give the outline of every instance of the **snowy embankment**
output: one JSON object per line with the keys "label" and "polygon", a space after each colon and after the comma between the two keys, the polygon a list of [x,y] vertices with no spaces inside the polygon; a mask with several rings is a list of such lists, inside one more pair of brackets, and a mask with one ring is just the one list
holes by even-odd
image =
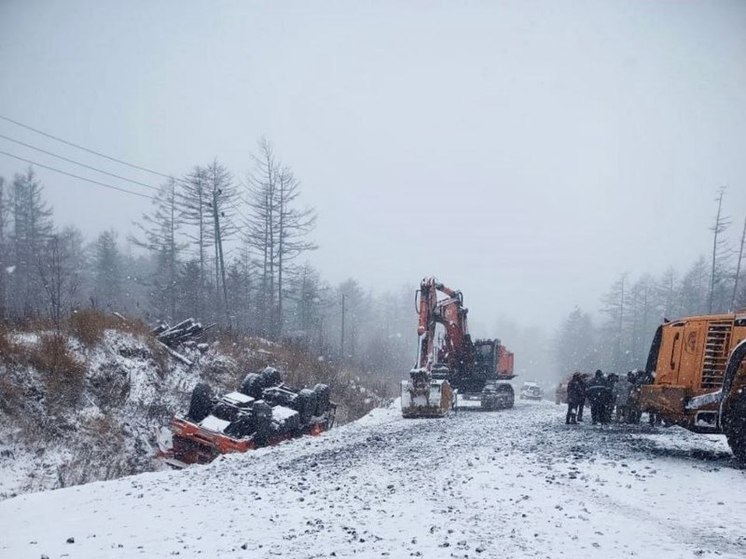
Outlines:
{"label": "snowy embankment", "polygon": [[594,557],[745,557],[746,543],[742,529],[746,519],[746,472],[737,469],[720,437],[700,437],[678,429],[652,430],[646,427],[565,427],[560,406],[520,401],[513,410],[493,413],[463,413],[441,420],[402,420],[396,407],[374,410],[368,417],[315,438],[305,438],[248,454],[227,456],[210,465],[177,472],[162,472],[13,498],[0,503],[4,527],[0,548],[1,557],[67,556],[72,558],[197,556],[214,557]]}
{"label": "snowy embankment", "polygon": [[60,330],[18,331],[0,329],[0,500],[21,494],[116,478],[167,467],[157,457],[157,433],[175,414],[186,411],[193,386],[207,381],[213,390],[222,394],[236,389],[247,373],[272,365],[283,371],[284,380],[300,388],[322,382],[330,385],[339,423],[360,417],[382,401],[373,382],[378,376],[372,374],[367,377],[319,363],[318,359],[299,348],[248,337],[236,341],[219,338],[199,346],[180,346],[179,350],[192,364],[172,357],[154,339],[149,328],[141,323],[89,311],[79,314]]}
{"label": "snowy embankment", "polygon": [[207,367],[216,368],[225,360],[217,353],[208,351],[200,365],[189,371],[185,366],[153,351],[153,342],[148,336],[115,330],[105,330],[95,342],[84,344],[71,335],[48,332],[5,335],[10,351],[0,357],[0,372],[4,381],[0,396],[0,499],[27,492],[52,489],[156,469],[160,466],[155,459],[154,430],[165,423],[170,413],[185,406],[191,389]]}

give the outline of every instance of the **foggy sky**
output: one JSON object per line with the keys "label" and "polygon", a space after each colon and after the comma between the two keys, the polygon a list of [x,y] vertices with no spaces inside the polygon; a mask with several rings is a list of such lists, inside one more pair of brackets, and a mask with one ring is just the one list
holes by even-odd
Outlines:
{"label": "foggy sky", "polygon": [[[377,290],[396,288],[431,274],[464,291],[476,332],[487,336],[500,318],[551,329],[575,305],[595,311],[600,295],[621,274],[660,273],[671,265],[681,269],[709,250],[715,192],[728,184],[725,208],[736,224],[729,233],[734,240],[746,210],[746,2],[456,2],[439,4],[414,2],[56,2],[0,1],[0,113],[96,150],[167,173],[181,174],[216,157],[243,181],[259,136],[266,135],[303,182],[305,202],[315,205],[320,216],[315,237],[321,248],[310,257],[325,279],[336,282],[352,277]],[[39,170],[59,224],[75,223],[91,237],[110,226],[123,231],[148,208],[149,202]],[[0,121],[0,133],[157,186],[159,180],[70,149]],[[139,189],[0,140],[0,149],[109,183]],[[0,173],[8,178],[25,165],[0,156]]]}

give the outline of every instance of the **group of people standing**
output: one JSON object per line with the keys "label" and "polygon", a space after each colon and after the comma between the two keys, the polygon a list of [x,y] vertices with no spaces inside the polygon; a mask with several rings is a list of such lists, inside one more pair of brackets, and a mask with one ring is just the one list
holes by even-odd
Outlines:
{"label": "group of people standing", "polygon": [[592,424],[609,424],[614,416],[617,422],[634,423],[639,423],[641,414],[639,403],[640,386],[647,381],[639,372],[630,372],[625,376],[620,376],[613,373],[605,375],[601,370],[597,370],[593,376],[577,372],[573,374],[567,386],[567,400],[568,406],[566,418],[566,424],[573,424],[583,421],[583,413],[586,402],[590,407]]}

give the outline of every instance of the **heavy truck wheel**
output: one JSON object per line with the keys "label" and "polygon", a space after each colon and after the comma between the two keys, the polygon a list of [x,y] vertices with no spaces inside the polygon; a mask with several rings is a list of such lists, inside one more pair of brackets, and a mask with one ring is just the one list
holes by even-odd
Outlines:
{"label": "heavy truck wheel", "polygon": [[319,383],[315,385],[313,390],[316,394],[316,402],[315,417],[322,417],[328,410],[330,406],[330,388],[328,385]]}
{"label": "heavy truck wheel", "polygon": [[503,404],[502,402],[501,408],[506,409],[513,408],[515,401],[515,395],[512,386],[508,385],[498,385],[498,392],[502,393],[506,396]]}
{"label": "heavy truck wheel", "polygon": [[308,424],[310,420],[315,414],[317,405],[317,394],[315,391],[308,389],[303,389],[299,392],[295,402],[296,406],[295,409],[299,414],[301,423],[304,425]]}
{"label": "heavy truck wheel", "polygon": [[272,428],[272,409],[268,404],[261,402],[257,402],[252,409],[253,426],[255,430],[254,438],[257,443],[262,446],[268,443]]}
{"label": "heavy truck wheel", "polygon": [[246,375],[238,391],[257,400],[261,399],[263,390],[265,387],[262,375],[255,373],[250,373]]}
{"label": "heavy truck wheel", "polygon": [[734,455],[739,462],[746,463],[746,390],[742,388],[738,388],[734,394],[728,397],[723,408],[722,427],[728,443]]}
{"label": "heavy truck wheel", "polygon": [[746,340],[741,340],[732,351],[727,364],[721,389],[724,396],[720,410],[720,426],[734,455],[739,462],[746,463],[746,381],[743,377],[742,366],[746,360]]}
{"label": "heavy truck wheel", "polygon": [[188,415],[188,418],[197,423],[206,418],[210,413],[214,404],[212,396],[212,391],[207,383],[200,383],[195,386],[192,393]]}
{"label": "heavy truck wheel", "polygon": [[261,373],[262,380],[265,388],[273,387],[278,386],[282,383],[282,378],[280,372],[276,369],[272,367],[266,367]]}

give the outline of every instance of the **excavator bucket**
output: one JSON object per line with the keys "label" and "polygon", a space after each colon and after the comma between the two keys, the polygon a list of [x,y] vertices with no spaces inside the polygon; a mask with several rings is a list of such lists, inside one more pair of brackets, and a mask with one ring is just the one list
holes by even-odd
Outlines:
{"label": "excavator bucket", "polygon": [[446,416],[454,405],[455,399],[454,391],[447,380],[437,380],[432,378],[429,372],[421,369],[415,369],[410,374],[412,378],[408,381],[401,381],[401,396],[402,414],[404,418],[434,418]]}

